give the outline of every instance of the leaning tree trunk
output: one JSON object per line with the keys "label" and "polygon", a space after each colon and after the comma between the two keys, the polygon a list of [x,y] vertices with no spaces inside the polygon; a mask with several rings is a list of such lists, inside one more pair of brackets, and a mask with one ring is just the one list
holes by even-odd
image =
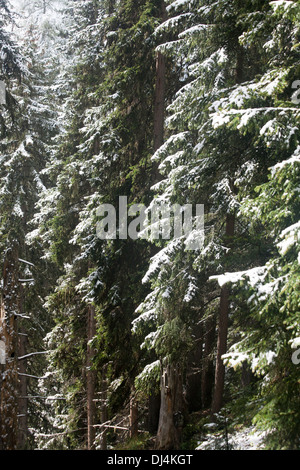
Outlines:
{"label": "leaning tree trunk", "polygon": [[185,412],[183,393],[183,376],[180,366],[168,365],[162,369],[161,378],[161,406],[160,411],[159,426],[156,441],[156,449],[161,450],[166,450],[179,449],[181,440],[182,429]]}

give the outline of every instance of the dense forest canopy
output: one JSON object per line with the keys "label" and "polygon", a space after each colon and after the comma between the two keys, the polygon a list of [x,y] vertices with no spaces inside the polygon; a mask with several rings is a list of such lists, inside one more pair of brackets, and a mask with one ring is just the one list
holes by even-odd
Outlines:
{"label": "dense forest canopy", "polygon": [[299,1],[233,0],[0,0],[0,395],[0,450],[100,450],[113,449],[172,450],[245,449],[300,450],[300,221],[299,173],[300,169],[300,5]]}

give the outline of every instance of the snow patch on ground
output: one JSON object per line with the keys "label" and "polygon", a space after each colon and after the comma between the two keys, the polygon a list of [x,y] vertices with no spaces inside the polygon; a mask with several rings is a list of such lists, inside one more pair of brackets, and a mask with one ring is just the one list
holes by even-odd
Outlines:
{"label": "snow patch on ground", "polygon": [[200,443],[196,449],[197,450],[264,450],[264,438],[266,437],[266,433],[257,431],[254,427],[249,427],[228,436],[228,441],[227,443],[224,434],[220,435],[216,435],[208,434],[205,441]]}

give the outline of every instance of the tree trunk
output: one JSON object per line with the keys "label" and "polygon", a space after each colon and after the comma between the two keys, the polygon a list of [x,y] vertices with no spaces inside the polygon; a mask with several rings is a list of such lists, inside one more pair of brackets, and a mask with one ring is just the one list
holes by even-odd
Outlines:
{"label": "tree trunk", "polygon": [[185,412],[185,409],[183,395],[183,381],[182,372],[179,366],[169,365],[163,368],[161,376],[161,403],[159,425],[155,447],[159,450],[174,450],[179,449],[181,440],[182,429]]}
{"label": "tree trunk", "polygon": [[204,355],[202,365],[201,390],[202,409],[210,408],[212,400],[213,389],[214,383],[214,368],[212,355],[214,348],[215,344],[216,328],[216,323],[215,316],[213,316],[206,320],[205,328],[204,349]]}
{"label": "tree trunk", "polygon": [[156,59],[156,76],[155,99],[154,124],[154,151],[161,147],[164,142],[164,124],[165,102],[165,77],[166,67],[165,58],[162,53],[158,52]]}
{"label": "tree trunk", "polygon": [[133,389],[132,395],[130,401],[130,438],[134,438],[138,436],[138,404],[135,396],[135,392]]}
{"label": "tree trunk", "polygon": [[[163,54],[157,51],[156,60],[156,80],[155,89],[154,112],[154,143],[153,147],[155,152],[163,145],[164,141],[164,126],[165,104],[165,86],[166,66],[166,62],[165,58]],[[157,162],[154,162],[153,169],[153,182],[157,182],[160,179]],[[163,23],[167,18],[166,6],[164,0],[161,0],[161,19]]]}
{"label": "tree trunk", "polygon": [[[2,386],[2,380],[5,368],[5,366],[1,361],[0,364],[0,451],[4,450],[4,446],[2,433],[3,429],[2,419],[2,410],[1,412],[2,404],[2,392],[1,394]],[[1,326],[1,322],[0,324]]]}
{"label": "tree trunk", "polygon": [[[158,52],[156,56],[156,80],[155,87],[154,110],[154,138],[153,149],[155,153],[164,143],[164,127],[165,105],[165,87],[166,63],[164,55]],[[149,432],[154,434],[158,430],[161,401],[161,397],[157,394],[149,395]],[[152,168],[152,182],[153,184],[159,181],[160,177],[158,165],[155,161]],[[161,21],[164,22],[167,18],[167,14],[165,2],[164,0],[161,1],[160,15]]]}
{"label": "tree trunk", "polygon": [[154,392],[149,396],[148,403],[148,430],[150,434],[156,434],[158,430],[161,401],[161,397],[159,393]]}
{"label": "tree trunk", "polygon": [[[225,285],[221,290],[221,294],[219,318],[218,337],[217,351],[214,394],[212,406],[212,414],[217,413],[221,410],[223,396],[225,375],[225,367],[221,358],[223,354],[225,354],[227,350],[228,317],[229,309],[229,300],[230,292],[228,286]],[[244,74],[244,50],[237,40],[236,70],[235,68],[235,80],[237,84],[241,84],[243,82]],[[235,214],[228,214],[226,224],[226,238],[230,245],[232,239],[235,231]],[[235,192],[235,188],[233,188],[233,192]]]}
{"label": "tree trunk", "polygon": [[188,409],[190,413],[198,411],[201,409],[201,368],[198,366],[202,363],[203,349],[203,328],[201,323],[194,327],[193,333],[194,341],[194,347],[189,356],[188,361],[189,367],[187,375],[187,397]]}
{"label": "tree trunk", "polygon": [[[223,362],[222,357],[227,351],[228,320],[230,297],[230,288],[226,285],[221,288],[221,295],[219,313],[218,331],[217,352],[215,374],[215,384],[212,408],[212,414],[218,413],[222,407],[225,377],[225,366]],[[235,223],[235,215],[230,213],[227,217],[226,226],[226,237],[229,243],[234,235]]]}
{"label": "tree trunk", "polygon": [[[104,366],[102,371],[101,386],[101,423],[103,424],[107,422],[108,420],[107,399],[107,381],[106,377],[107,373],[107,366]],[[101,434],[101,439],[100,446],[101,450],[107,450],[107,433],[105,428],[103,428]]]}
{"label": "tree trunk", "polygon": [[3,286],[1,303],[0,322],[0,340],[4,341],[6,353],[6,363],[3,367],[1,390],[0,403],[1,426],[0,433],[2,440],[2,446],[3,450],[16,450],[18,438],[18,403],[17,399],[18,385],[18,370],[17,366],[18,354],[17,318],[18,308],[19,279],[18,272],[18,259],[17,250],[14,248],[8,250],[4,261],[3,278]]}
{"label": "tree trunk", "polygon": [[95,353],[94,349],[91,347],[90,342],[94,337],[96,332],[95,311],[94,306],[90,305],[88,311],[88,335],[87,358],[87,425],[88,429],[87,438],[87,446],[89,451],[94,449],[95,434],[95,430],[94,426],[95,422],[95,413],[96,409],[95,404],[95,371],[92,369],[93,365],[93,360]]}
{"label": "tree trunk", "polygon": [[[25,450],[28,436],[28,399],[26,398],[28,394],[27,391],[27,379],[26,375],[27,367],[27,362],[24,358],[19,365],[19,405],[18,410],[19,416],[19,420],[18,449]],[[27,336],[22,328],[19,337],[19,354],[21,357],[26,355]],[[22,307],[19,311],[23,311]]]}
{"label": "tree trunk", "polygon": [[227,344],[228,322],[229,300],[229,289],[226,285],[222,289],[221,294],[220,309],[219,316],[218,333],[217,352],[215,374],[215,384],[213,400],[212,407],[212,414],[218,413],[222,406],[224,389],[225,379],[225,366],[223,362],[222,357],[227,351]]}
{"label": "tree trunk", "polygon": [[[155,97],[154,120],[154,152],[164,143],[164,124],[165,102],[165,84],[166,66],[166,62],[165,58],[163,54],[157,51],[156,60],[156,76]],[[166,6],[164,0],[161,0],[161,21],[163,22],[167,19],[167,15]]]}

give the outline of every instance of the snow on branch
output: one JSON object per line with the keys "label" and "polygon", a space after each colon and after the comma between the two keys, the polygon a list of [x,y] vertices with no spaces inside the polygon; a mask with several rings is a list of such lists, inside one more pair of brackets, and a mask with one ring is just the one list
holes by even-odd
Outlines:
{"label": "snow on branch", "polygon": [[43,351],[41,352],[34,352],[23,356],[18,358],[18,360],[23,360],[33,356],[47,354],[51,351]]}

